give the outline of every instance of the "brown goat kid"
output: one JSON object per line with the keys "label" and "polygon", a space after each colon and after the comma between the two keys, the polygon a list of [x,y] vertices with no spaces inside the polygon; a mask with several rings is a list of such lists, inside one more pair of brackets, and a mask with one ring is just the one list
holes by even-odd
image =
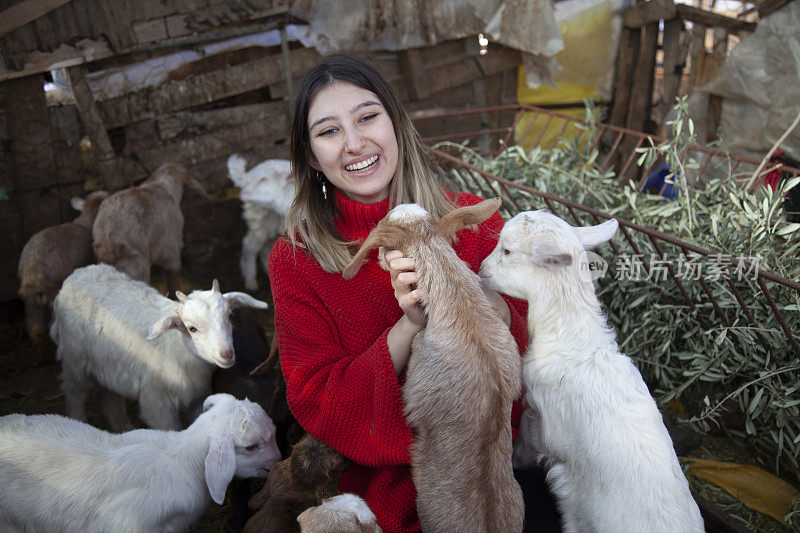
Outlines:
{"label": "brown goat kid", "polygon": [[402,250],[405,256],[414,258],[419,279],[417,286],[425,295],[422,302],[427,316],[427,326],[414,339],[403,390],[406,416],[415,433],[412,457],[412,473],[418,494],[417,507],[422,528],[427,533],[460,531],[513,532],[522,530],[524,517],[523,496],[511,470],[512,436],[510,422],[512,403],[521,390],[521,360],[514,339],[483,291],[480,278],[458,257],[451,244],[458,231],[486,220],[499,208],[500,200],[495,199],[455,210],[436,222],[426,211],[414,203],[396,206],[373,230],[343,273],[347,280],[356,274],[367,252],[376,247]]}
{"label": "brown goat kid", "polygon": [[296,518],[306,509],[319,505],[327,498],[337,495],[339,479],[349,462],[345,457],[326,444],[307,434],[294,445],[288,458],[273,465],[268,478],[261,491],[251,498],[249,505],[251,509],[258,509],[245,525],[243,533],[300,533],[300,526]]}
{"label": "brown goat kid", "polygon": [[29,337],[40,350],[47,337],[47,320],[48,311],[63,282],[75,269],[92,263],[95,259],[92,247],[92,226],[101,203],[109,194],[104,191],[97,191],[88,195],[85,200],[77,197],[71,198],[71,206],[82,213],[71,222],[45,228],[32,236],[25,245],[21,253],[18,269],[20,284],[19,294],[25,303],[26,326]]}
{"label": "brown goat kid", "polygon": [[183,246],[183,234],[184,218],[180,207],[184,185],[194,188],[206,198],[210,199],[197,180],[190,176],[181,164],[167,163],[156,169],[147,180],[140,185],[114,192],[101,206],[93,227],[94,248],[98,261],[112,265],[132,278],[149,283],[151,265],[161,266],[166,272],[169,290],[177,290],[177,277],[181,268],[181,250]]}

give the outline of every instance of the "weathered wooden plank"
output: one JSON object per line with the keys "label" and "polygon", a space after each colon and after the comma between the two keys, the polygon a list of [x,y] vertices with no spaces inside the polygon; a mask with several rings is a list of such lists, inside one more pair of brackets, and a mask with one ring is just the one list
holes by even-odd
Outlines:
{"label": "weathered wooden plank", "polygon": [[196,135],[209,133],[220,128],[234,127],[238,125],[256,120],[275,120],[278,116],[287,115],[286,102],[269,102],[265,103],[236,106],[212,110],[192,112],[180,112],[155,119],[159,138],[163,140],[170,140],[186,134]]}
{"label": "weathered wooden plank", "polygon": [[651,103],[653,90],[654,71],[659,30],[658,23],[654,22],[645,26],[642,30],[642,39],[641,48],[637,59],[628,107],[626,125],[629,129],[644,131]]}
{"label": "weathered wooden plank", "polygon": [[61,215],[61,222],[71,221],[78,214],[71,209],[70,202],[71,197],[77,195],[84,196],[84,187],[82,181],[82,168],[80,148],[81,131],[79,118],[76,106],[68,105],[48,106],[51,129],[52,147],[54,160],[55,176],[60,185],[56,192],[59,198]]}
{"label": "weathered wooden plank", "polygon": [[691,21],[694,23],[724,28],[728,30],[737,30],[754,31],[756,27],[757,23],[734,18],[708,11],[684,4],[676,4],[677,16],[682,19]]}
{"label": "weathered wooden plank", "polygon": [[623,21],[624,27],[632,29],[637,29],[660,20],[670,20],[676,17],[677,13],[677,9],[672,0],[651,0],[638,3],[626,9],[623,16]]}
{"label": "weathered wooden plank", "polygon": [[522,63],[521,53],[517,50],[501,47],[496,47],[487,55],[475,57],[466,57],[459,62],[429,70],[426,70],[427,82],[430,93],[433,93],[455,87],[471,81],[478,77],[489,76],[510,68],[518,66]]}
{"label": "weathered wooden plank", "polygon": [[117,163],[116,154],[107,132],[108,128],[94,99],[86,78],[87,68],[81,64],[67,70],[81,120],[94,148],[98,166],[103,181],[106,188],[111,191],[116,190],[123,187]]}
{"label": "weathered wooden plank", "polygon": [[24,0],[15,4],[0,12],[0,37],[5,35],[44,15],[57,8],[62,6],[72,0]]}
{"label": "weathered wooden plank", "polygon": [[627,123],[628,105],[630,97],[634,71],[639,52],[641,41],[641,30],[622,27],[617,58],[614,87],[613,104],[607,121],[611,124],[618,126],[623,126]]}
{"label": "weathered wooden plank", "polygon": [[707,27],[701,24],[694,24],[692,30],[691,67],[689,84],[691,88],[698,86],[702,74],[706,54],[705,41]]}
{"label": "weathered wooden plank", "polygon": [[681,80],[682,74],[683,64],[680,57],[681,47],[681,36],[683,29],[683,22],[677,19],[665,21],[664,25],[662,51],[663,49],[663,71],[664,75],[662,101],[661,109],[662,125],[664,122],[664,118],[674,105]]}
{"label": "weathered wooden plank", "polygon": [[[153,170],[162,163],[175,162],[190,166],[209,160],[225,157],[233,153],[255,149],[286,141],[289,133],[289,121],[288,114],[274,116],[271,120],[259,120],[229,128],[220,129],[208,134],[181,140],[136,153],[148,169]],[[130,158],[118,158],[126,182],[130,183],[146,176],[143,168]]]}
{"label": "weathered wooden plank", "polygon": [[419,49],[410,49],[400,52],[399,57],[401,67],[409,93],[413,99],[420,99],[430,95],[426,81],[427,77],[425,73],[422,59],[422,55]]}
{"label": "weathered wooden plank", "polygon": [[137,42],[141,44],[159,41],[168,37],[166,24],[163,18],[156,19],[145,21],[133,21],[131,26],[136,37]]}
{"label": "weathered wooden plank", "polygon": [[[265,87],[283,80],[283,62],[280,54],[262,59],[173,82],[121,97],[102,102],[99,105],[108,127],[113,128],[141,120],[151,119],[164,114],[200,105]],[[292,74],[301,74],[318,62],[319,54],[313,49],[298,49],[290,53]]]}
{"label": "weathered wooden plank", "polygon": [[27,240],[32,234],[48,226],[60,223],[58,197],[48,189],[57,182],[53,158],[51,130],[43,87],[43,76],[34,76],[8,82],[8,136],[15,141],[10,145],[14,202],[21,215],[22,233],[23,242]]}

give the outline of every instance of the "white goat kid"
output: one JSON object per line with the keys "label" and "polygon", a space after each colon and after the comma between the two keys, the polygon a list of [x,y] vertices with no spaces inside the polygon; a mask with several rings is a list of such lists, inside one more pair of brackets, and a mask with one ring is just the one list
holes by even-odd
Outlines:
{"label": "white goat kid", "polygon": [[320,505],[306,509],[298,516],[297,520],[300,525],[301,533],[382,533],[382,529],[377,524],[377,518],[371,510],[365,500],[355,494],[345,493],[324,500]]}
{"label": "white goat kid", "polygon": [[212,500],[221,505],[231,477],[266,477],[268,470],[281,456],[275,441],[275,426],[260,406],[246,400],[240,401],[225,393],[207,397],[203,406],[204,412],[184,431],[137,430],[121,434],[111,434],[84,423],[57,415],[24,416],[17,414],[0,417],[0,531],[59,531],[152,533],[184,530],[202,515]]}
{"label": "white goat kid", "polygon": [[112,429],[119,431],[131,428],[122,397],[139,401],[142,420],[149,426],[160,429],[181,429],[180,409],[190,410],[211,392],[211,378],[214,365],[224,368],[231,367],[235,361],[230,318],[233,306],[249,306],[265,309],[268,305],[242,292],[221,293],[216,279],[210,291],[193,291],[189,296],[177,292],[178,301],[170,300],[145,283],[133,280],[109,265],[101,264],[78,269],[66,279],[54,303],[54,320],[49,334],[58,345],[56,356],[62,363],[62,389],[65,393],[68,416],[85,421],[84,403],[87,393],[95,380],[107,390],[101,407]]}
{"label": "white goat kid", "polygon": [[619,351],[614,332],[608,325],[586,267],[586,251],[611,239],[619,225],[614,219],[592,227],[573,227],[549,212],[520,212],[503,227],[496,249],[483,261],[481,272],[500,292],[529,301],[530,346],[523,362],[523,378],[529,410],[525,413],[515,453],[516,464],[534,462],[538,453],[548,458],[551,465],[547,477],[562,513],[565,532],[704,532],[703,521],[674,451],[673,445],[656,405],[641,376],[629,358]]}
{"label": "white goat kid", "polygon": [[242,251],[240,261],[240,267],[247,289],[253,291],[258,290],[257,273],[257,262],[259,258],[266,271],[269,251],[277,238],[284,230],[284,220],[295,195],[295,187],[291,175],[291,162],[283,159],[268,159],[246,171],[246,161],[242,156],[235,154],[229,157],[227,162],[229,178],[240,190],[239,196],[242,202],[242,216],[247,225],[247,232],[242,241]]}

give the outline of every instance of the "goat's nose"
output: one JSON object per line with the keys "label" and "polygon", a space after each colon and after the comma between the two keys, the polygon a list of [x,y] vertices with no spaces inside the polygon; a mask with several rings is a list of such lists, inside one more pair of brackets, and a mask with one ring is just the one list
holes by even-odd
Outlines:
{"label": "goat's nose", "polygon": [[232,348],[230,348],[220,351],[219,358],[220,356],[221,361],[232,364],[235,362],[235,357],[234,352]]}

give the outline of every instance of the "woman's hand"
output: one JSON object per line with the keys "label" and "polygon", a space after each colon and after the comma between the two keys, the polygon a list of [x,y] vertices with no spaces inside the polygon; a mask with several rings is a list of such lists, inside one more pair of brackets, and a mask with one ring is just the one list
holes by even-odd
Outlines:
{"label": "woman's hand", "polygon": [[426,325],[427,319],[419,302],[424,295],[413,286],[420,280],[415,270],[415,262],[413,258],[404,257],[401,250],[389,250],[384,255],[384,259],[390,272],[392,285],[395,291],[395,297],[409,322],[421,329]]}

